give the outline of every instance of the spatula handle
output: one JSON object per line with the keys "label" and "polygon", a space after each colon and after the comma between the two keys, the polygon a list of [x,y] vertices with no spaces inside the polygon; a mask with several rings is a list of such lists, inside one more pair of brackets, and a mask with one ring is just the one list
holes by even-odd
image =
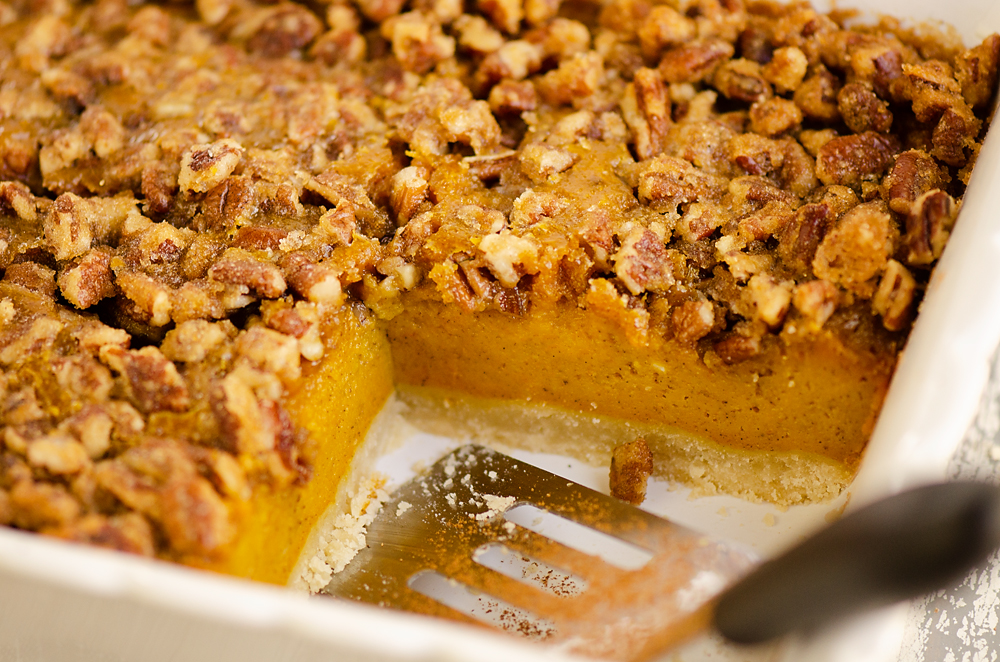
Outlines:
{"label": "spatula handle", "polygon": [[727,639],[742,643],[763,642],[796,630],[808,629],[856,612],[916,597],[955,582],[1000,545],[1000,488],[982,483],[958,482],[921,487],[883,500],[849,514],[775,560],[766,563],[724,593],[717,603],[714,625]]}

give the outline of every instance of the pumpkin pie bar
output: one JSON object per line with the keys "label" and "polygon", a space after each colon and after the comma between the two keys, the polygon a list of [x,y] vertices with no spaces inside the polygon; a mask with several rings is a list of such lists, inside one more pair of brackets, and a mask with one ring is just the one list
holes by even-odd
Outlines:
{"label": "pumpkin pie bar", "polygon": [[330,568],[301,569],[302,550],[369,455],[387,406],[421,429],[571,455],[606,465],[616,445],[642,435],[653,453],[655,474],[696,489],[789,505],[832,498],[852,480],[930,274],[955,223],[996,90],[1000,36],[968,48],[945,30],[882,18],[865,23],[846,11],[822,14],[805,5],[737,0],[410,0],[258,3],[232,0],[140,4],[117,0],[9,0],[0,8],[0,524],[276,583]]}

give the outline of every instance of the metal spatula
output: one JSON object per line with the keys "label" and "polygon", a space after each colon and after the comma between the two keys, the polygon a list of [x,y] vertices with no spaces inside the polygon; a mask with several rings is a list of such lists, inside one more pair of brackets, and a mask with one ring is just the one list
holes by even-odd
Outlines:
{"label": "metal spatula", "polygon": [[1000,544],[1000,490],[984,484],[958,483],[932,486],[899,495],[853,513],[776,560],[760,565],[752,553],[738,546],[718,541],[495,451],[479,446],[464,446],[437,462],[427,473],[400,487],[368,528],[367,546],[323,591],[330,595],[500,628],[551,643],[591,657],[630,660],[645,660],[712,626],[734,641],[748,643],[762,641],[864,609],[910,598],[955,580]]}

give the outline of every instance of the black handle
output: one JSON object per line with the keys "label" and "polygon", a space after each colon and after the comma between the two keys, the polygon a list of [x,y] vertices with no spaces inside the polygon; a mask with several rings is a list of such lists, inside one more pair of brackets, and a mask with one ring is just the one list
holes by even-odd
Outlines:
{"label": "black handle", "polygon": [[883,500],[848,515],[780,557],[766,563],[724,593],[716,604],[715,625],[726,638],[739,643],[760,643],[796,630],[808,629],[856,612],[916,597],[955,582],[1000,545],[1000,488],[988,484],[961,482],[924,486]]}

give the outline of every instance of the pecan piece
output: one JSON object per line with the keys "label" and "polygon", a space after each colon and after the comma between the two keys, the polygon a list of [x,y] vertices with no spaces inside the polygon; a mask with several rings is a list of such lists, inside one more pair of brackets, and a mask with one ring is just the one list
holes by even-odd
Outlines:
{"label": "pecan piece", "polygon": [[816,167],[816,174],[820,181],[827,185],[836,184],[858,188],[863,181],[871,181],[882,175],[892,162],[893,155],[899,151],[899,140],[893,135],[885,135],[869,131],[864,133],[835,138],[826,143],[819,151]]}
{"label": "pecan piece", "polygon": [[740,58],[728,61],[716,69],[712,82],[713,86],[727,98],[750,103],[760,102],[771,97],[773,93],[770,83],[763,77],[760,65],[754,61]]}
{"label": "pecan piece", "polygon": [[648,290],[653,291],[666,289],[674,283],[672,263],[665,247],[663,239],[650,230],[639,228],[631,232],[622,243],[622,247],[613,258],[616,274],[634,296]]}
{"label": "pecan piece", "polygon": [[886,103],[879,98],[872,89],[862,83],[848,83],[837,94],[838,109],[845,123],[854,133],[863,133],[869,131],[875,131],[881,133],[887,133],[892,126],[893,116]]}
{"label": "pecan piece", "polygon": [[241,161],[244,149],[240,144],[231,139],[223,139],[210,144],[196,144],[185,151],[182,157],[178,183],[181,191],[204,193],[218,185],[234,171]]}
{"label": "pecan piece", "polygon": [[735,49],[730,43],[714,38],[707,38],[694,41],[671,49],[665,53],[659,65],[660,72],[664,80],[669,83],[695,83],[705,79],[713,73],[718,66],[733,56]]}
{"label": "pecan piece", "polygon": [[270,58],[279,58],[287,56],[294,51],[308,46],[323,30],[322,22],[310,11],[301,5],[288,2],[268,10],[269,14],[247,42],[247,49],[251,52]]}
{"label": "pecan piece", "polygon": [[883,181],[882,186],[883,196],[891,210],[906,215],[915,200],[926,192],[938,187],[947,181],[947,173],[943,172],[934,159],[924,151],[914,149],[902,153],[895,157],[895,162]]}
{"label": "pecan piece", "polygon": [[870,297],[874,291],[874,279],[884,268],[892,252],[898,232],[891,218],[879,200],[859,205],[844,215],[820,243],[813,261],[813,270],[818,277],[828,280],[860,295]]}
{"label": "pecan piece", "polygon": [[725,179],[705,172],[693,166],[685,160],[661,154],[649,162],[640,173],[638,191],[639,199],[655,205],[659,203],[675,207],[679,204],[720,197],[727,188]]}
{"label": "pecan piece", "polygon": [[103,248],[91,250],[73,263],[63,268],[58,277],[58,285],[63,295],[71,304],[81,309],[89,308],[105,298],[114,296],[117,291],[114,285],[110,265],[112,257],[110,250]]}
{"label": "pecan piece", "polygon": [[274,298],[280,296],[286,290],[286,282],[279,268],[271,263],[258,260],[248,253],[239,249],[229,249],[223,255],[208,271],[209,278],[218,282],[242,286],[254,291],[264,298]]}
{"label": "pecan piece", "polygon": [[883,326],[890,331],[900,331],[909,323],[915,308],[916,280],[904,266],[895,260],[889,260],[872,301],[873,310],[882,317]]}
{"label": "pecan piece", "polygon": [[797,286],[794,291],[793,298],[793,304],[806,320],[810,328],[817,330],[822,327],[835,311],[839,300],[839,295],[837,287],[825,280],[811,280]]}
{"label": "pecan piece", "polygon": [[136,350],[123,350],[113,347],[102,350],[100,359],[124,378],[125,389],[130,400],[143,412],[170,411],[180,412],[187,410],[191,403],[191,399],[186,383],[177,370],[175,365],[164,356],[158,348],[151,346]]}
{"label": "pecan piece", "polygon": [[665,49],[681,45],[694,38],[697,32],[697,27],[694,21],[672,8],[665,5],[658,5],[653,7],[639,28],[637,35],[639,40],[643,56],[650,61],[656,61]]}
{"label": "pecan piece", "polygon": [[808,57],[798,48],[791,46],[776,49],[771,59],[763,68],[761,73],[766,80],[773,84],[778,92],[785,93],[795,90],[800,86],[808,70]]}
{"label": "pecan piece", "polygon": [[797,105],[793,102],[779,97],[775,97],[753,105],[750,109],[751,131],[769,137],[774,137],[784,133],[792,131],[798,127],[803,121],[803,114]]}
{"label": "pecan piece", "polygon": [[715,323],[715,314],[714,307],[710,301],[702,299],[685,301],[675,308],[671,315],[671,322],[675,338],[680,344],[692,346],[699,340],[712,331]]}
{"label": "pecan piece", "polygon": [[981,44],[960,54],[955,60],[955,71],[956,77],[961,86],[963,96],[970,107],[977,109],[983,109],[992,99],[997,86],[998,70],[1000,63],[1000,35],[994,33],[986,38]]}
{"label": "pecan piece", "polygon": [[820,68],[816,73],[804,81],[795,91],[793,98],[806,117],[829,123],[833,123],[840,119],[840,115],[837,98],[840,86],[840,82],[838,78],[824,68]]}
{"label": "pecan piece", "polygon": [[949,237],[958,211],[954,199],[947,193],[939,189],[934,189],[924,193],[912,204],[906,217],[906,233],[904,239],[908,250],[906,261],[912,265],[927,265],[939,258]]}
{"label": "pecan piece", "polygon": [[662,152],[668,129],[672,126],[671,111],[671,104],[668,91],[656,70],[641,68],[636,73],[632,84],[628,86],[621,103],[623,118],[634,136],[636,152],[640,159],[648,159]]}

